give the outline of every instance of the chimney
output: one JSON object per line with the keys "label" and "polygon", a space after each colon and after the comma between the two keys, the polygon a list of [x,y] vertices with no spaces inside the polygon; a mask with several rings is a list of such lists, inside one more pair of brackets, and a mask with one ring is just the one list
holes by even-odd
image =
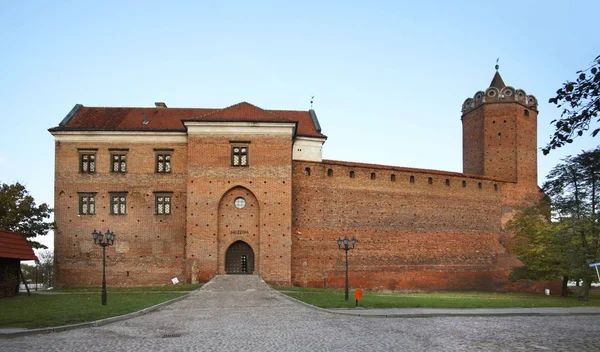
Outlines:
{"label": "chimney", "polygon": [[163,102],[155,102],[155,107],[158,108],[167,108],[167,105]]}

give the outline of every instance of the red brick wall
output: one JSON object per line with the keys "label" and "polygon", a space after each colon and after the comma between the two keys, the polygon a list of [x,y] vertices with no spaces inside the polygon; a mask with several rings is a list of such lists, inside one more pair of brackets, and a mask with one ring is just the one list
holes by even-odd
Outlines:
{"label": "red brick wall", "polygon": [[[175,276],[187,281],[191,280],[193,262],[199,267],[198,279],[205,280],[224,271],[225,252],[229,245],[238,240],[246,241],[255,251],[255,269],[265,280],[290,284],[291,248],[291,138],[286,136],[244,135],[243,140],[250,141],[249,167],[230,167],[230,135],[190,135],[188,143],[165,145],[134,143],[56,143],[55,199],[57,228],[55,238],[57,265],[57,278],[59,285],[99,285],[101,269],[101,247],[92,243],[91,233],[94,228],[105,232],[108,227],[117,235],[116,244],[107,249],[107,280],[114,285],[133,285],[166,284]],[[109,148],[127,148],[128,170],[125,174],[109,173]],[[79,148],[97,148],[96,174],[79,174]],[[155,174],[155,148],[173,148],[171,174]],[[157,190],[173,192],[172,216],[156,216],[154,194]],[[78,216],[78,192],[96,192],[96,215]],[[109,192],[127,192],[127,215],[109,215]],[[239,195],[249,202],[243,217],[231,212],[232,201]],[[233,227],[249,231],[232,231]]]}
{"label": "red brick wall", "polygon": [[[501,224],[505,225],[515,213],[515,208],[527,203],[538,201],[541,196],[537,182],[537,111],[528,108],[516,102],[489,102],[481,105],[463,116],[463,171],[498,178],[508,181],[503,184],[502,191],[503,214]],[[501,243],[508,243],[511,233],[503,232],[499,235]],[[518,261],[513,256],[508,256],[503,259],[511,265],[519,265]]]}
{"label": "red brick wall", "polygon": [[500,178],[507,181],[516,182],[530,191],[537,187],[537,112],[517,103],[498,103],[485,103],[463,116],[463,166],[464,172]]}
{"label": "red brick wall", "polygon": [[[183,277],[185,254],[185,239],[187,152],[185,144],[129,143],[91,143],[55,142],[55,219],[57,226],[55,234],[56,285],[101,285],[101,271],[102,248],[93,243],[91,234],[94,229],[104,232],[109,229],[116,234],[116,244],[107,248],[107,280],[110,285],[131,285],[168,284],[173,277]],[[156,147],[172,148],[172,174],[159,174],[154,173]],[[79,174],[79,148],[97,148],[96,161],[96,174]],[[110,148],[127,148],[127,173],[115,174],[109,171]],[[154,192],[172,191],[172,215],[155,215],[155,205]],[[110,215],[109,192],[127,192],[127,215]],[[96,192],[96,215],[79,215],[78,192]]]}
{"label": "red brick wall", "polygon": [[[463,289],[498,290],[504,288],[509,267],[505,257],[510,257],[500,243],[502,208],[502,186],[495,181],[483,178],[462,177],[458,174],[376,168],[324,161],[323,163],[305,162],[294,162],[293,185],[293,219],[292,280],[295,285],[322,286],[325,279],[328,285],[342,287],[344,274],[344,251],[339,251],[335,240],[341,236],[356,237],[359,241],[357,247],[349,252],[352,286],[361,287],[397,289]],[[307,167],[311,169],[310,177],[304,174]],[[355,171],[355,178],[349,178],[349,171]],[[395,182],[390,181],[393,173],[397,177]],[[333,176],[327,176],[329,168],[333,171]],[[371,173],[375,173],[375,180],[371,180]],[[409,182],[412,175],[415,183]]]}
{"label": "red brick wall", "polygon": [[[261,258],[260,247],[261,230],[259,221],[260,219],[260,206],[257,199],[252,192],[245,188],[241,187],[235,187],[226,192],[221,199],[218,208],[217,219],[218,225],[217,239],[216,243],[219,258],[225,258],[227,249],[235,242],[240,240],[245,242],[251,246],[254,252],[254,272],[258,274],[260,271]],[[235,207],[234,202],[237,197],[242,197],[246,202],[245,208],[240,209]],[[225,260],[218,261],[218,273],[225,273]],[[270,242],[265,245],[269,246]]]}
{"label": "red brick wall", "polygon": [[530,194],[536,194],[538,190],[537,157],[537,111],[526,108],[522,106],[516,106],[514,114],[519,117],[517,120],[517,127],[519,131],[516,142],[517,148],[517,156],[518,166],[517,173],[518,183],[523,190],[525,197],[530,197]]}
{"label": "red brick wall", "polygon": [[[255,254],[255,270],[267,281],[289,284],[291,275],[290,271],[291,255],[291,161],[292,139],[288,136],[244,135],[240,140],[249,141],[249,167],[230,167],[230,142],[233,138],[228,135],[197,135],[191,134],[188,141],[189,170],[187,187],[188,197],[186,264],[187,276],[191,280],[193,262],[197,262],[199,269],[198,279],[207,280],[217,274],[224,274],[225,253],[229,245],[238,240],[243,240],[251,246]],[[243,196],[249,204],[243,212],[231,211],[232,201],[239,195]],[[241,229],[249,233],[232,233],[231,228]],[[259,209],[249,212],[255,205]]]}
{"label": "red brick wall", "polygon": [[485,138],[484,135],[484,120],[482,116],[482,109],[476,109],[468,114],[466,114],[462,117],[463,131],[462,135],[463,145],[463,172],[469,174],[475,174],[484,175],[484,149],[483,142]]}

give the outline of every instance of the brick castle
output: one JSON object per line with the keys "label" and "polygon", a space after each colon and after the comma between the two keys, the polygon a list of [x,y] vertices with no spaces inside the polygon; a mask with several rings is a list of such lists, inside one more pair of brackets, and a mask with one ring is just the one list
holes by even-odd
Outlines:
{"label": "brick castle", "polygon": [[116,234],[115,244],[107,249],[107,281],[112,285],[138,285],[165,284],[175,277],[187,282],[205,281],[218,274],[258,273],[268,282],[309,286],[343,286],[345,258],[335,242],[340,236],[356,237],[360,243],[350,253],[350,286],[378,289],[450,290],[506,290],[534,288],[508,282],[509,269],[519,262],[504,247],[509,236],[503,228],[520,203],[539,196],[537,181],[537,100],[523,91],[505,85],[497,70],[490,87],[466,100],[462,107],[463,141],[463,173],[397,167],[322,159],[322,146],[326,140],[314,111],[265,110],[245,102],[221,109],[172,108],[161,102],[150,108],[85,107],[77,104],[58,126],[50,129],[55,139],[55,252],[56,280],[59,285],[98,285],[101,268],[101,248],[92,242],[91,232],[111,230]]}

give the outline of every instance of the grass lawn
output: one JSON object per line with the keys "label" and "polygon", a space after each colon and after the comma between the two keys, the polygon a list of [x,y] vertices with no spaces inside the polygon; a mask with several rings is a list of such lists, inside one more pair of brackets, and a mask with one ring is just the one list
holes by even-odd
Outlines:
{"label": "grass lawn", "polygon": [[199,285],[175,285],[169,286],[122,288],[108,288],[107,306],[101,306],[100,288],[95,287],[89,288],[69,288],[70,293],[56,294],[34,294],[30,296],[21,292],[19,296],[0,299],[0,327],[38,328],[58,326],[93,321],[134,312],[186,294],[181,292],[172,292],[174,287],[179,291],[184,291],[183,286],[189,291],[201,286]]}
{"label": "grass lawn", "polygon": [[[575,294],[565,298],[554,296],[547,296],[540,294],[492,293],[468,292],[403,293],[387,294],[363,291],[363,297],[358,306],[365,308],[510,308],[559,307],[600,306],[600,290],[591,290],[590,295],[590,300],[586,302],[577,301]],[[335,289],[300,288],[296,287],[276,287],[274,288],[289,296],[313,305],[323,308],[355,308],[355,302],[354,290],[350,290],[348,302],[344,301],[344,291]]]}

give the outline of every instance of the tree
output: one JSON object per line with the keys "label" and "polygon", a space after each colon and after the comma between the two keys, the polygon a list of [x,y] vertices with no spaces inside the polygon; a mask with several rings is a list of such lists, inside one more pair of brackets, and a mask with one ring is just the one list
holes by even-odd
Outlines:
{"label": "tree", "polygon": [[510,243],[512,250],[524,265],[513,268],[509,277],[510,280],[528,279],[533,280],[553,280],[559,277],[563,278],[562,296],[568,295],[567,284],[570,272],[567,258],[563,250],[568,239],[564,224],[550,221],[549,199],[545,199],[539,203],[533,206],[520,209],[507,225],[507,229],[515,234]]}
{"label": "tree", "polygon": [[[567,81],[556,93],[556,97],[550,98],[549,103],[556,104],[558,108],[562,108],[561,119],[550,121],[555,127],[555,131],[549,143],[542,150],[545,156],[553,149],[559,148],[568,143],[572,143],[574,138],[582,136],[584,132],[589,130],[590,126],[593,122],[600,122],[600,119],[596,120],[600,109],[600,56],[597,56],[589,68],[577,72],[578,76],[576,81]],[[600,132],[600,128],[594,128],[591,134],[594,138]]]}
{"label": "tree", "polygon": [[49,218],[53,210],[45,203],[41,204],[37,206],[33,197],[27,191],[23,185],[16,183],[11,185],[3,184],[0,190],[0,229],[10,231],[23,233],[32,247],[38,249],[47,247],[38,242],[33,240],[35,237],[47,235],[50,230],[54,228],[54,223],[45,221]]}
{"label": "tree", "polygon": [[565,158],[562,163],[551,170],[542,188],[550,201],[550,213],[544,204],[540,204],[535,207],[522,209],[508,224],[508,229],[514,232],[512,249],[525,266],[513,269],[511,279],[539,279],[546,280],[563,276],[563,291],[569,277],[578,280],[583,278],[583,284],[579,292],[579,300],[587,300],[595,272],[589,267],[590,263],[598,261],[600,254],[599,198],[600,194],[600,148],[591,151],[583,152],[579,156]]}
{"label": "tree", "polygon": [[39,265],[45,275],[44,278],[44,284],[47,284],[49,288],[52,286],[53,276],[54,259],[54,255],[52,251],[48,250],[43,250],[38,253]]}
{"label": "tree", "polygon": [[591,151],[583,152],[575,157],[567,157],[549,173],[543,188],[546,193],[552,200],[552,209],[555,220],[564,226],[566,235],[571,239],[563,243],[563,248],[571,273],[577,278],[583,279],[583,284],[579,294],[579,299],[587,301],[592,281],[595,273],[589,268],[589,264],[596,261],[599,257],[600,231],[599,222],[600,172],[600,148]]}
{"label": "tree", "polygon": [[38,270],[37,265],[32,265],[26,264],[21,262],[20,267],[23,274],[23,276],[27,282],[31,283],[35,283],[37,268]]}

